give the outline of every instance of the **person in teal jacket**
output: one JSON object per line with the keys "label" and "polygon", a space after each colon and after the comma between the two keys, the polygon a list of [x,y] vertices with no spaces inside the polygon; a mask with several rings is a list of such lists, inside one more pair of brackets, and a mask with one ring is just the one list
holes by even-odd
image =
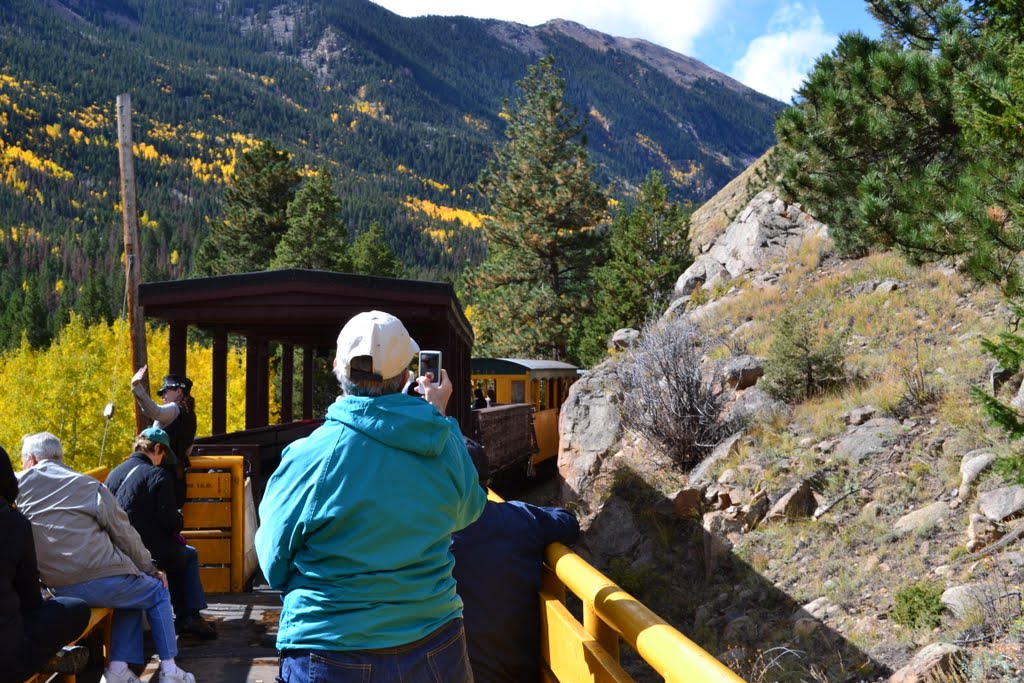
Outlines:
{"label": "person in teal jacket", "polygon": [[453,682],[472,681],[462,623],[462,606],[452,574],[451,534],[478,519],[486,500],[456,421],[443,415],[453,386],[444,369],[438,384],[419,376],[420,397],[404,394],[411,359],[420,350],[399,320],[385,312],[373,311],[354,316],[340,332],[334,368],[343,394],[328,409],[325,423],[308,436],[287,446],[260,503],[260,523],[255,542],[259,563],[270,585],[282,593],[283,604],[277,641],[281,656],[280,680],[289,683],[360,681]]}

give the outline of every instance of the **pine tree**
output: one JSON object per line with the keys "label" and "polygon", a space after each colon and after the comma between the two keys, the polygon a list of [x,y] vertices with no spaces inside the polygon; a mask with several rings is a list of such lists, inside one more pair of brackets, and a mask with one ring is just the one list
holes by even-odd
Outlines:
{"label": "pine tree", "polygon": [[527,76],[517,83],[521,93],[511,107],[506,101],[501,116],[508,121],[505,144],[499,147],[480,178],[479,189],[490,202],[489,217],[482,223],[489,256],[479,268],[467,275],[466,284],[472,301],[478,349],[485,355],[567,359],[570,333],[590,305],[586,284],[601,237],[597,227],[602,220],[608,199],[592,179],[593,169],[587,155],[579,116],[564,103],[565,84],[555,71],[553,58],[548,56],[529,68]]}
{"label": "pine tree", "polygon": [[269,267],[278,243],[287,230],[287,207],[293,198],[300,179],[298,174],[291,165],[291,154],[277,149],[271,142],[264,141],[255,149],[245,152],[238,164],[232,181],[225,191],[224,219],[213,226],[197,257],[197,270],[203,275],[215,275],[259,271]]}
{"label": "pine tree", "polygon": [[384,228],[374,220],[367,231],[358,236],[355,240],[352,249],[353,272],[361,274],[388,277],[404,277],[406,270],[401,262],[394,254],[385,238]]}
{"label": "pine tree", "polygon": [[341,201],[334,189],[332,176],[326,168],[322,168],[306,181],[289,204],[286,212],[288,228],[277,245],[274,256],[270,264],[270,268],[301,268],[342,272],[349,272],[351,268],[347,231],[340,217]]}
{"label": "pine tree", "polygon": [[653,170],[640,188],[635,205],[622,210],[613,219],[610,239],[611,259],[593,273],[594,311],[574,331],[576,355],[583,364],[590,365],[600,361],[606,354],[607,339],[615,330],[625,327],[641,328],[652,314],[663,308],[678,275],[693,262],[688,246],[688,213],[682,206],[669,200],[668,189],[660,172]]}
{"label": "pine tree", "polygon": [[965,3],[954,0],[872,0],[872,11],[883,23],[884,40],[875,41],[858,34],[844,35],[834,52],[822,58],[799,93],[798,104],[781,114],[776,130],[782,150],[782,187],[828,224],[839,247],[852,253],[876,246],[899,249],[918,262],[956,257],[964,271],[979,281],[998,283],[1010,296],[1024,291],[1024,275],[1019,264],[1024,248],[1024,232],[1020,228],[1024,207],[1024,143],[1019,134],[1024,93],[1024,37],[1016,28],[1024,15],[1018,4],[1000,1]]}

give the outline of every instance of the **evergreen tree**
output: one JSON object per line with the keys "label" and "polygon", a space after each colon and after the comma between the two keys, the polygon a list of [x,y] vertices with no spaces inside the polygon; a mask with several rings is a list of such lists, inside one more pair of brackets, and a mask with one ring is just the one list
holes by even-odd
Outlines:
{"label": "evergreen tree", "polygon": [[296,194],[286,210],[288,228],[277,245],[274,257],[270,264],[270,268],[302,268],[346,272],[351,270],[347,231],[340,218],[341,202],[334,189],[332,176],[326,168],[321,168],[317,174],[309,178]]}
{"label": "evergreen tree", "polygon": [[527,76],[517,83],[521,93],[512,106],[506,102],[501,115],[508,121],[505,145],[498,147],[479,181],[480,190],[490,203],[489,215],[482,225],[488,248],[487,260],[474,272],[468,274],[466,282],[472,301],[477,344],[484,355],[567,359],[570,332],[588,308],[588,277],[602,235],[595,229],[603,217],[607,199],[592,179],[593,168],[588,158],[577,113],[564,103],[565,84],[555,71],[553,58],[548,56],[529,68]]}
{"label": "evergreen tree", "polygon": [[395,256],[386,240],[383,228],[378,222],[373,221],[367,231],[357,237],[354,242],[352,249],[353,272],[360,274],[398,278],[405,275],[406,269],[400,260]]}
{"label": "evergreen tree", "polygon": [[640,329],[652,314],[663,309],[677,277],[693,262],[688,246],[688,212],[676,202],[670,201],[667,187],[660,172],[653,170],[640,188],[635,205],[619,212],[612,221],[610,242],[611,259],[593,273],[594,310],[573,332],[577,358],[588,367],[598,362],[606,355],[607,339],[615,330],[625,327]]}
{"label": "evergreen tree", "polygon": [[291,155],[266,140],[254,149],[244,153],[236,168],[233,180],[225,192],[224,219],[213,226],[197,257],[197,270],[204,276],[257,271],[268,268],[280,240],[288,229],[287,208],[294,196],[300,177],[291,164]]}
{"label": "evergreen tree", "polygon": [[49,312],[43,291],[45,285],[41,276],[30,279],[26,290],[23,304],[17,320],[17,326],[26,336],[30,347],[38,349],[47,348],[52,340],[53,334],[49,325]]}
{"label": "evergreen tree", "polygon": [[777,132],[783,154],[782,187],[828,223],[840,249],[855,252],[877,245],[899,249],[917,261],[957,257],[964,271],[980,281],[997,283],[1013,296],[1024,288],[1024,277],[1018,264],[1024,248],[1024,231],[1020,230],[1024,197],[1024,142],[1019,135],[1024,87],[1024,36],[1013,28],[1021,24],[1022,11],[1017,4],[997,1],[964,3],[954,0],[872,0],[872,10],[883,23],[883,41],[873,41],[859,34],[844,35],[833,53],[822,58],[799,93],[798,104],[780,115]]}

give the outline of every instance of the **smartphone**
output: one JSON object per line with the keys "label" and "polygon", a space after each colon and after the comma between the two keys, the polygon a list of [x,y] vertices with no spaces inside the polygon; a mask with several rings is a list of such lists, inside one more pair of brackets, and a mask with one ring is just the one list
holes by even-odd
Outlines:
{"label": "smartphone", "polygon": [[440,383],[441,379],[441,371],[442,365],[441,352],[434,350],[421,350],[419,353],[419,376],[426,376],[432,383]]}

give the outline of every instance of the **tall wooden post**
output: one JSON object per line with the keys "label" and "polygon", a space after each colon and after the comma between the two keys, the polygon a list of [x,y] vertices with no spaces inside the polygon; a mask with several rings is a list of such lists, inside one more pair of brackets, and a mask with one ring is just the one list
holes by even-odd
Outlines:
{"label": "tall wooden post", "polygon": [[[131,125],[131,104],[130,95],[126,93],[117,96],[116,103],[120,169],[125,271],[127,295],[127,312],[130,330],[132,365],[133,372],[147,363],[147,352],[144,317],[141,312],[138,301],[138,291],[141,280],[141,253],[138,236],[138,219]],[[147,418],[142,414],[139,404],[135,403],[136,433],[147,427]],[[149,392],[148,377],[143,380],[146,391]]]}

